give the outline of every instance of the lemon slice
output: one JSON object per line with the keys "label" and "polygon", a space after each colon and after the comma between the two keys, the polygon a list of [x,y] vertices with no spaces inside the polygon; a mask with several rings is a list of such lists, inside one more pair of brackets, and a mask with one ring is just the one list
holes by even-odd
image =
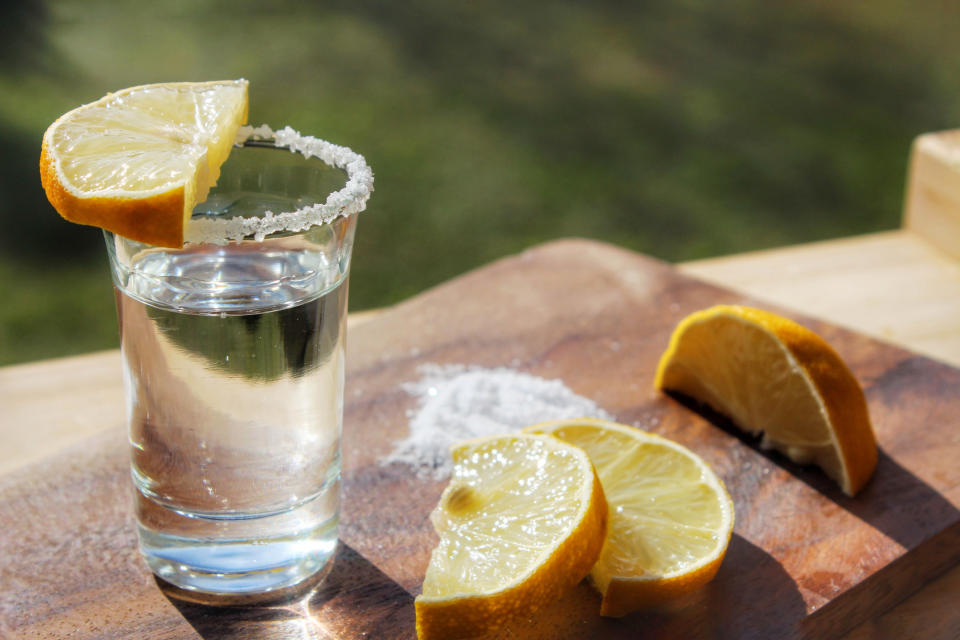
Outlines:
{"label": "lemon slice", "polygon": [[489,632],[504,623],[528,615],[583,580],[599,555],[606,531],[607,507],[601,486],[587,455],[581,450],[549,436],[517,435],[475,439],[453,448],[454,465],[452,479],[430,517],[441,540],[433,552],[420,595],[415,601],[418,637],[447,639],[471,637]]}
{"label": "lemon slice", "polygon": [[698,589],[714,577],[726,552],[733,529],[734,506],[722,482],[703,460],[682,446],[664,438],[606,420],[584,418],[573,420],[558,420],[527,427],[524,432],[549,434],[583,449],[595,464],[610,509],[608,535],[600,557],[590,573],[591,581],[602,594],[601,615],[619,617],[636,610],[660,605]]}
{"label": "lemon slice", "polygon": [[855,495],[871,477],[877,462],[877,447],[862,389],[839,355],[818,335],[791,320],[766,311],[738,306],[718,306],[691,314],[679,323],[659,364],[654,386],[679,392],[702,402],[731,419],[739,428],[763,437],[762,446],[780,451],[798,464],[816,464],[849,495]]}
{"label": "lemon slice", "polygon": [[239,127],[247,120],[247,81],[152,84],[125,89],[73,110],[58,118],[44,134],[40,162],[41,180],[51,204],[68,221],[97,226],[134,240],[167,247],[182,247],[186,225],[196,203],[205,199],[232,147]]}

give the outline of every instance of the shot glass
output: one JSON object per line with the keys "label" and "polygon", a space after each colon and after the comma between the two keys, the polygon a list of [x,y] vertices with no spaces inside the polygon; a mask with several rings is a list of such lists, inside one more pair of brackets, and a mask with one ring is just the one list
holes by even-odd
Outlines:
{"label": "shot glass", "polygon": [[345,348],[349,271],[356,221],[372,189],[373,176],[362,157],[346,149],[286,129],[276,132],[265,127],[242,130],[242,145],[233,150],[207,200],[195,208],[186,244],[179,250],[152,246],[104,232],[117,301],[139,546],[148,566],[161,579],[187,592],[232,596],[277,592],[293,587],[327,568],[337,545]]}

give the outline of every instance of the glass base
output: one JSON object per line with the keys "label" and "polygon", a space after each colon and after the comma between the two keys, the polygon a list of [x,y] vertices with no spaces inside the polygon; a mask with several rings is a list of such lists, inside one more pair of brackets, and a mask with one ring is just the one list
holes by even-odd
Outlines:
{"label": "glass base", "polygon": [[161,579],[181,589],[213,595],[231,595],[264,593],[295,586],[326,567],[336,548],[336,535],[302,540],[270,541],[210,541],[174,539],[141,530],[141,551],[148,566]]}
{"label": "glass base", "polygon": [[219,518],[212,520],[171,510],[141,495],[138,502],[149,502],[151,510],[164,510],[167,519],[185,521],[190,527],[171,527],[162,532],[140,523],[138,529],[141,553],[153,573],[165,582],[185,591],[212,596],[237,596],[285,592],[328,568],[336,550],[338,518],[336,514],[317,525],[299,529],[285,535],[268,535],[294,520],[316,522],[316,518],[304,518],[315,515],[315,505],[308,504],[283,514],[254,518],[248,516],[234,520]]}

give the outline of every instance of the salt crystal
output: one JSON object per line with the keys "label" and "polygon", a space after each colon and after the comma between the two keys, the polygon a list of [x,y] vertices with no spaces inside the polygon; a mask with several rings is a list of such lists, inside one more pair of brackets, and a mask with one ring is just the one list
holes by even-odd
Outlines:
{"label": "salt crystal", "polygon": [[404,385],[404,390],[418,398],[418,409],[410,416],[409,435],[396,443],[392,452],[380,460],[381,464],[401,463],[411,466],[419,476],[442,479],[450,475],[452,468],[450,446],[467,439],[511,432],[532,424],[549,420],[588,417],[611,419],[610,415],[589,399],[575,394],[559,380],[548,380],[507,368],[488,369],[461,365],[425,365],[419,369],[423,377],[418,381]]}
{"label": "salt crystal", "polygon": [[267,124],[257,127],[243,126],[238,132],[235,144],[241,145],[249,139],[272,141],[275,146],[288,149],[305,157],[316,157],[329,165],[346,171],[348,179],[344,188],[329,194],[325,203],[310,205],[293,211],[277,213],[267,212],[263,217],[203,218],[189,221],[186,241],[193,244],[204,243],[225,244],[238,241],[251,236],[258,242],[273,233],[281,231],[297,232],[363,211],[372,192],[374,179],[372,171],[362,156],[345,147],[309,136],[304,136],[289,127],[274,132]]}

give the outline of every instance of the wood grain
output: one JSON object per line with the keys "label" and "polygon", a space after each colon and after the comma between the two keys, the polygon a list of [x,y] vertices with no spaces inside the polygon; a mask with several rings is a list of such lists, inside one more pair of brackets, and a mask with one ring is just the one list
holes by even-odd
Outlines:
{"label": "wood grain", "polygon": [[412,608],[435,537],[426,518],[443,485],[417,480],[405,466],[378,464],[407,429],[405,413],[414,403],[400,386],[419,377],[417,367],[426,362],[513,367],[546,378],[558,378],[626,422],[679,440],[709,461],[726,482],[737,506],[737,523],[729,553],[714,583],[671,610],[607,621],[598,617],[598,599],[584,584],[531,623],[503,631],[502,637],[547,638],[728,637],[836,637],[883,611],[960,559],[960,471],[954,463],[960,451],[956,422],[960,411],[960,370],[822,322],[801,319],[835,345],[864,384],[882,451],[876,477],[856,499],[847,498],[816,470],[798,467],[729,429],[719,418],[701,413],[651,389],[654,365],[676,321],[691,311],[717,302],[751,302],[743,296],[683,275],[661,263],[605,245],[580,240],[549,244],[485,267],[388,310],[355,329],[350,336],[344,443],[344,502],[339,563],[327,581],[300,600],[270,607],[224,610],[177,602],[159,589],[137,556],[130,512],[122,425],[115,424],[53,457],[0,477],[0,518],[8,525],[0,537],[0,631],[11,637],[413,637]]}

